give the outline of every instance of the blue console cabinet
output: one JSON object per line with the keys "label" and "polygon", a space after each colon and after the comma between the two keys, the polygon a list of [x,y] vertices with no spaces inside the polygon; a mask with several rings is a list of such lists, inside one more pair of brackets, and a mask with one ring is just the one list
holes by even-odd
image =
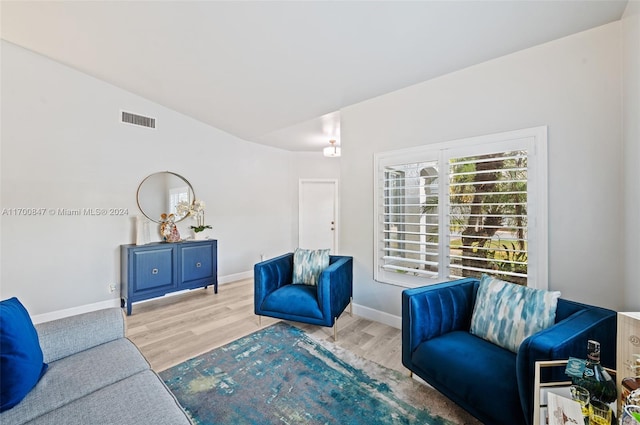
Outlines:
{"label": "blue console cabinet", "polygon": [[161,296],[178,291],[203,287],[214,286],[214,292],[218,293],[217,268],[217,240],[203,240],[201,241],[187,241],[175,243],[166,243],[162,242],[143,245],[121,245],[121,305],[127,309],[127,316],[132,313],[132,303]]}

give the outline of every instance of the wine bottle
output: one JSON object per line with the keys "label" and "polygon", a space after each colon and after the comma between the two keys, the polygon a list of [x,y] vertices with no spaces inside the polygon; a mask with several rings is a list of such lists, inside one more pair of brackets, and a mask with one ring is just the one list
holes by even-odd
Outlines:
{"label": "wine bottle", "polygon": [[591,399],[603,402],[608,404],[617,400],[617,391],[615,382],[600,363],[600,342],[589,340],[587,344],[587,360],[581,377],[572,377],[573,384],[581,386],[587,389],[591,395]]}

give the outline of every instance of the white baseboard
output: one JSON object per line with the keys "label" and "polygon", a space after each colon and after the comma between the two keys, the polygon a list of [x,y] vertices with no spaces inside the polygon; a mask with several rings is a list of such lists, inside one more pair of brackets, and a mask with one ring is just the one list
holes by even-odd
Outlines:
{"label": "white baseboard", "polygon": [[[31,317],[33,323],[40,323],[80,314],[107,308],[116,307],[120,307],[120,298],[113,299],[66,309],[35,315]],[[224,276],[218,278],[218,283],[221,285],[241,280],[253,278],[253,270]],[[177,295],[187,291],[180,291],[165,295],[167,296]],[[154,300],[152,299],[141,301],[139,302],[146,302]]]}
{"label": "white baseboard", "polygon": [[37,315],[31,317],[33,323],[40,323],[80,314],[112,307],[120,307],[120,299],[118,298],[84,305]]}
{"label": "white baseboard", "polygon": [[393,327],[401,330],[402,321],[401,317],[397,316],[354,303],[353,306],[353,314],[371,320],[376,321]]}
{"label": "white baseboard", "polygon": [[[75,315],[106,308],[116,307],[120,307],[120,298],[113,299],[66,309],[51,312],[32,316],[33,323],[40,323]],[[367,307],[359,304],[353,303],[353,314],[361,317],[388,325],[401,330],[401,317]],[[253,271],[246,271],[244,272],[218,277],[218,283],[222,285],[237,281],[253,278]],[[167,296],[177,295],[186,291],[182,291],[165,295]],[[152,299],[140,302],[152,301]]]}
{"label": "white baseboard", "polygon": [[218,278],[218,283],[220,284],[224,284],[237,281],[248,279],[252,279],[254,275],[253,270],[249,271],[247,271],[239,273],[223,276]]}
{"label": "white baseboard", "polygon": [[[377,310],[368,307],[353,303],[353,314],[364,318],[382,323],[401,330],[402,321],[401,317]],[[248,279],[252,279],[254,276],[253,270],[244,272],[218,278],[220,284],[233,282]]]}

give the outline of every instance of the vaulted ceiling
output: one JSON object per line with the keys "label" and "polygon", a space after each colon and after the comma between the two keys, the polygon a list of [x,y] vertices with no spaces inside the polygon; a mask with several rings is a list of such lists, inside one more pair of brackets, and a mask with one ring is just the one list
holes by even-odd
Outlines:
{"label": "vaulted ceiling", "polygon": [[340,109],[347,106],[494,58],[620,19],[628,2],[615,0],[525,1],[143,1],[2,1],[0,8],[2,38],[244,139],[294,151],[316,151],[327,145],[329,138],[339,138]]}

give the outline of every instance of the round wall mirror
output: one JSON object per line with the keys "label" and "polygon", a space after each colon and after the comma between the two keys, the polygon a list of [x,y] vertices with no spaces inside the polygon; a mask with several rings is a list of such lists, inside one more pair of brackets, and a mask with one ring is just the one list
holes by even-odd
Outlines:
{"label": "round wall mirror", "polygon": [[173,172],[166,171],[152,174],[145,178],[140,184],[137,191],[137,201],[140,211],[150,220],[159,224],[163,213],[169,214],[174,213],[176,223],[187,217],[187,212],[179,213],[177,209],[177,204],[186,200],[190,205],[195,199],[195,194],[192,186],[185,178]]}

